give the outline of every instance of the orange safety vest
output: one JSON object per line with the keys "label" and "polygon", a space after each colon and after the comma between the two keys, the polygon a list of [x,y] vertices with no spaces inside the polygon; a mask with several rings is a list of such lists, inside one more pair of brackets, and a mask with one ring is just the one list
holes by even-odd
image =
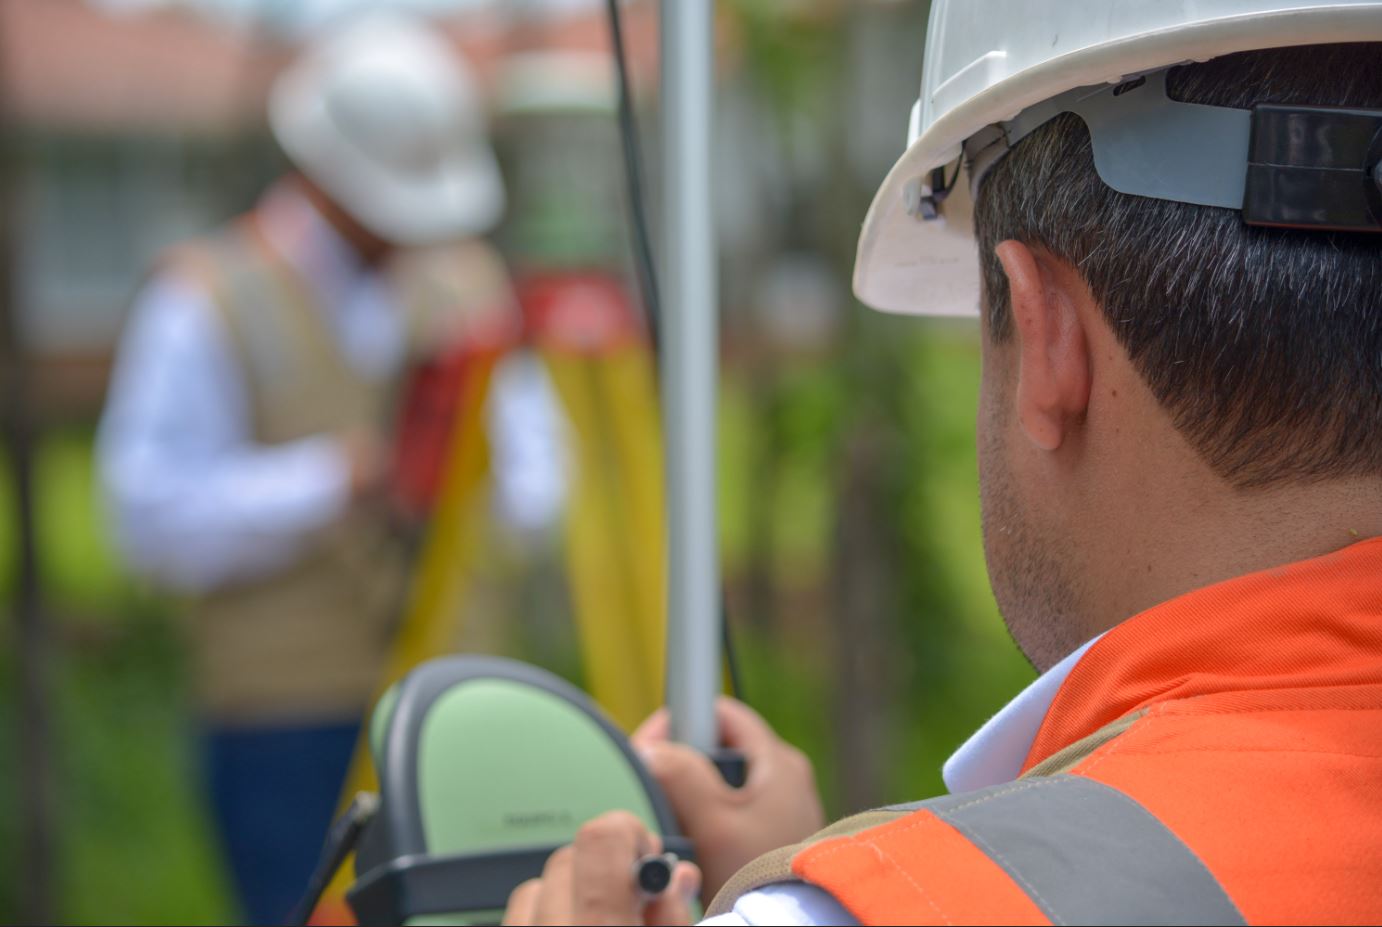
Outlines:
{"label": "orange safety vest", "polygon": [[1019,781],[973,793],[949,796],[864,819],[863,828],[838,827],[790,852],[789,866],[767,865],[729,885],[711,912],[726,910],[744,892],[775,881],[798,880],[827,890],[864,924],[1235,923],[1382,923],[1382,539],[1371,539],[1326,556],[1217,584],[1152,608],[1114,628],[1089,649],[1064,682],[1041,725]]}

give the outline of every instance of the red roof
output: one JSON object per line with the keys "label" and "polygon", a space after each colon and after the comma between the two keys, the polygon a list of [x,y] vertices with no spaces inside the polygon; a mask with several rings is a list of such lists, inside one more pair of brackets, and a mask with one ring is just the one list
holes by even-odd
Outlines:
{"label": "red roof", "polygon": [[262,99],[269,82],[288,55],[277,43],[257,42],[205,20],[173,10],[123,15],[107,14],[79,0],[0,0],[0,89],[5,109],[26,124],[87,129],[173,126],[211,130],[246,124],[262,119]]}
{"label": "red roof", "polygon": [[[200,131],[224,131],[262,122],[266,93],[275,75],[292,56],[292,47],[269,36],[248,34],[174,8],[121,15],[105,12],[81,0],[0,0],[0,105],[23,124],[85,130],[160,128]],[[485,82],[492,77],[499,60],[508,52],[534,49],[608,50],[608,33],[602,10],[545,23],[517,25],[508,17],[456,20],[446,28]],[[655,4],[644,2],[626,8],[626,29],[632,68],[642,83],[655,74],[657,49]]]}

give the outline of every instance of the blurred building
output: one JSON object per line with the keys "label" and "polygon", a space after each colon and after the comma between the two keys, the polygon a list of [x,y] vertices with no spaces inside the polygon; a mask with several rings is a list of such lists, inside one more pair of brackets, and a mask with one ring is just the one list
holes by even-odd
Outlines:
{"label": "blurred building", "polygon": [[[206,16],[193,11],[195,3],[70,0],[0,0],[0,111],[13,159],[15,275],[21,331],[40,362],[38,394],[45,416],[85,416],[97,408],[112,346],[132,295],[160,250],[244,210],[282,164],[262,122],[266,90],[301,34],[298,0],[204,3],[207,9],[239,10],[240,16]],[[790,106],[763,89],[773,85],[771,63],[782,56],[755,47],[752,29],[721,29],[722,85],[718,104],[717,161],[735,168],[717,172],[716,211],[721,228],[725,304],[732,333],[745,303],[753,301],[768,253],[821,243],[791,240],[816,225],[840,226],[833,203],[818,202],[824,176],[839,177],[839,163],[811,142],[834,112],[847,114],[834,132],[853,178],[876,176],[902,146],[895,125],[910,102],[906,81],[882,77],[896,44],[914,33],[898,24],[915,18],[924,3],[842,5],[833,0],[788,4],[773,14],[774,26],[828,37],[826,47],[844,49],[850,87],[812,86]],[[429,4],[449,11],[447,25],[494,99],[506,96],[504,61],[536,51],[609,54],[604,5],[590,0],[456,0]],[[604,169],[566,183],[584,188],[576,198],[606,228],[602,248],[623,237],[624,203],[613,119],[582,120],[584,143]],[[570,143],[534,138],[530,120],[501,118],[498,128],[510,185],[519,197],[534,163],[550,175],[572,151]],[[656,4],[647,0],[626,5],[626,35],[638,97],[648,103],[656,96]],[[642,126],[649,169],[650,207],[657,213],[657,119],[645,109]],[[878,105],[836,106],[861,97]],[[561,221],[579,228],[578,216],[566,215]]]}
{"label": "blurred building", "polygon": [[[228,9],[252,6],[261,18],[199,15],[190,4],[91,2],[87,0],[0,0],[0,104],[11,176],[16,308],[22,335],[38,362],[37,395],[44,418],[87,417],[98,407],[111,353],[129,301],[157,255],[169,244],[215,226],[246,207],[283,164],[263,124],[266,91],[301,33],[272,9],[295,10],[297,2],[222,5]],[[607,51],[608,37],[602,4],[582,3],[457,3],[447,26],[488,87],[506,54],[539,49]],[[641,3],[630,10],[628,26],[635,72],[646,76],[655,70],[656,40],[652,3]]]}
{"label": "blurred building", "polygon": [[94,412],[103,386],[110,352],[128,303],[153,258],[171,242],[211,226],[249,203],[258,185],[272,174],[276,157],[262,124],[261,103],[270,80],[286,56],[284,48],[173,10],[115,17],[79,0],[0,0],[0,96],[11,155],[16,309],[22,335],[39,360],[38,398],[49,416]]}

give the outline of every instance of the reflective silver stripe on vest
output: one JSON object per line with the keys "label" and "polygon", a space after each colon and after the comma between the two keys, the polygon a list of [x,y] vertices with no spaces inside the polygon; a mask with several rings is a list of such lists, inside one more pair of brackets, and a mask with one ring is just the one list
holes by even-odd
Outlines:
{"label": "reflective silver stripe on vest", "polygon": [[1023,780],[974,792],[943,797],[896,808],[900,810],[926,809],[954,827],[1004,870],[1054,924],[1170,924],[1239,925],[1247,922],[1196,854],[1142,806],[1119,790],[1081,776],[1060,775]]}

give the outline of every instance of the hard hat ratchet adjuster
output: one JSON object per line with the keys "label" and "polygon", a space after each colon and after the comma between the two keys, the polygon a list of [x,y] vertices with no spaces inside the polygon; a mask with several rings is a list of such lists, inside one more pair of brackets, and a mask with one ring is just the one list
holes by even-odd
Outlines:
{"label": "hard hat ratchet adjuster", "polygon": [[1254,225],[1350,231],[1382,231],[1382,111],[1331,107],[1263,105],[1254,108],[1243,211],[1244,222]]}

